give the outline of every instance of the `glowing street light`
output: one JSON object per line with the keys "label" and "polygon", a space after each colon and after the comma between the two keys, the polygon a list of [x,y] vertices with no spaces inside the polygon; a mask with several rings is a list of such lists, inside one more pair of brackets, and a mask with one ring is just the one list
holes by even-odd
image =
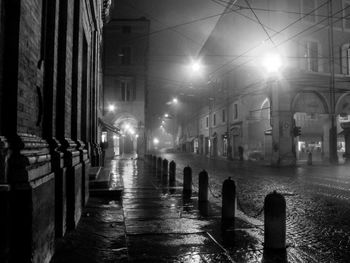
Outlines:
{"label": "glowing street light", "polygon": [[173,98],[172,102],[175,104],[179,103],[178,102],[178,99],[177,98]]}
{"label": "glowing street light", "polygon": [[281,56],[277,53],[268,53],[263,57],[262,64],[266,70],[270,73],[277,73],[280,69],[282,66],[282,60]]}
{"label": "glowing street light", "polygon": [[193,73],[198,73],[201,69],[201,63],[198,61],[193,61],[190,66]]}
{"label": "glowing street light", "polygon": [[159,139],[158,138],[154,138],[153,140],[153,144],[156,145],[160,144],[159,143]]}
{"label": "glowing street light", "polygon": [[110,112],[114,112],[116,110],[116,106],[113,104],[109,104],[108,107],[108,111]]}
{"label": "glowing street light", "polygon": [[166,118],[170,117],[169,116],[169,114],[165,113],[164,116]]}

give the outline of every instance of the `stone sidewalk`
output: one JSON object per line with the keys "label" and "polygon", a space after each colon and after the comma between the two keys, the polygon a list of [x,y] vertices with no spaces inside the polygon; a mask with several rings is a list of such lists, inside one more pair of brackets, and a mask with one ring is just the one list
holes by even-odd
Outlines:
{"label": "stone sidewalk", "polygon": [[221,230],[221,208],[213,203],[198,207],[197,193],[194,191],[191,198],[185,200],[182,195],[182,188],[179,182],[176,187],[169,187],[167,182],[156,176],[142,160],[130,159],[118,159],[111,162],[111,166],[104,169],[110,169],[111,178],[120,175],[124,188],[122,201],[115,201],[110,198],[96,197],[91,198],[76,231],[67,234],[64,240],[57,243],[57,251],[52,262],[179,262],[312,262],[306,257],[301,257],[294,248],[288,248],[287,256],[281,257],[274,255],[263,255],[263,222],[247,217],[238,211],[234,229],[223,234]]}

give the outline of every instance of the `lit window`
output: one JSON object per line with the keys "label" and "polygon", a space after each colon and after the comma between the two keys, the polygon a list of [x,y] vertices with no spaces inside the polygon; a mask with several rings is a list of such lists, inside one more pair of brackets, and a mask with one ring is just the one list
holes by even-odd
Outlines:
{"label": "lit window", "polygon": [[107,142],[107,132],[103,131],[101,135],[101,142],[103,143]]}

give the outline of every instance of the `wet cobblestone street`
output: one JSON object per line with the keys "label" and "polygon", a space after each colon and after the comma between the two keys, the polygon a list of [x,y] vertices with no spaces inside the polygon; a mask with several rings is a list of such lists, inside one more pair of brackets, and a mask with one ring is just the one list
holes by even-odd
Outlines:
{"label": "wet cobblestone street", "polygon": [[[210,185],[213,194],[209,198],[210,202],[220,205],[221,199],[217,198],[221,192],[222,183],[229,175],[236,181],[238,194],[238,209],[242,210],[251,217],[259,212],[263,206],[263,201],[266,195],[274,190],[284,194],[287,204],[287,242],[290,247],[298,248],[301,254],[309,255],[316,262],[349,262],[350,258],[350,220],[350,174],[348,166],[328,166],[324,165],[314,166],[302,166],[294,168],[275,168],[253,164],[249,162],[240,163],[236,161],[218,160],[213,160],[200,156],[188,154],[162,154],[163,158],[176,161],[177,167],[178,181],[182,182],[182,169],[189,164],[193,170],[193,180],[195,187],[198,183],[198,173],[203,169],[208,170]],[[263,213],[256,218],[263,222]]]}

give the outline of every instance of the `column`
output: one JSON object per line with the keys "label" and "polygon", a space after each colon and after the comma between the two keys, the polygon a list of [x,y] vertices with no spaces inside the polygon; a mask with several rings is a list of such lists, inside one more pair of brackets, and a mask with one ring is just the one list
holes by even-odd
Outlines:
{"label": "column", "polygon": [[275,166],[292,166],[296,164],[296,159],[294,146],[293,125],[293,115],[289,107],[290,103],[290,98],[289,94],[281,84],[279,81],[276,80],[269,83],[271,90],[271,115],[272,137],[272,155],[271,164]]}

